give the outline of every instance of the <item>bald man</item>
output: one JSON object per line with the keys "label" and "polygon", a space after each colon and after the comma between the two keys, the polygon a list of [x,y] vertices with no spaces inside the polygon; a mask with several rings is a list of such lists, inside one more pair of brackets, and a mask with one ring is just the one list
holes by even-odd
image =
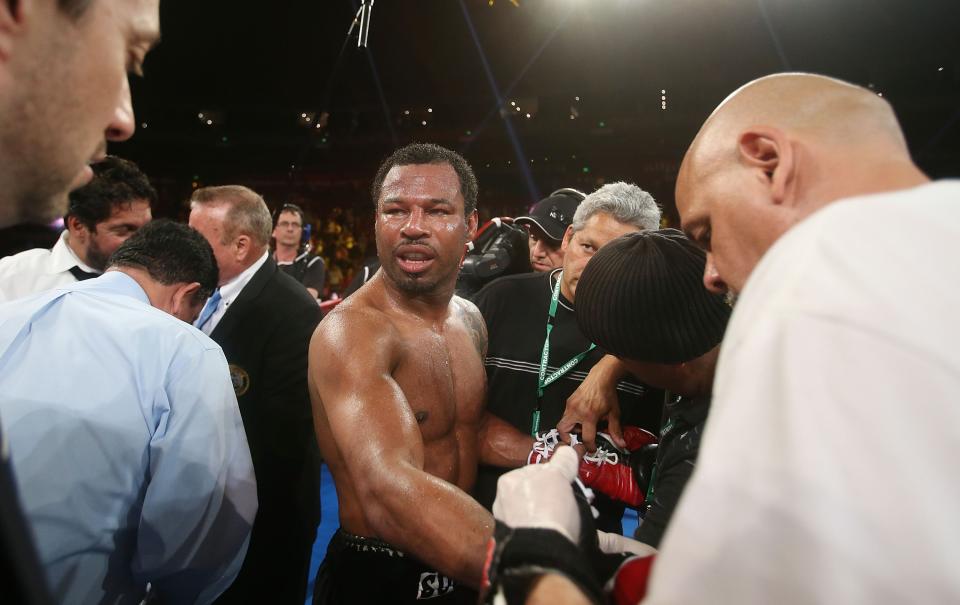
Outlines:
{"label": "bald man", "polygon": [[786,73],[750,82],[726,99],[707,120],[683,160],[675,195],[684,230],[709,252],[704,281],[708,289],[740,295],[722,347],[711,410],[696,470],[668,529],[654,572],[649,602],[839,603],[960,602],[960,491],[955,462],[960,436],[960,285],[956,242],[960,240],[960,181],[932,182],[914,165],[891,107],[872,92],[828,77]]}

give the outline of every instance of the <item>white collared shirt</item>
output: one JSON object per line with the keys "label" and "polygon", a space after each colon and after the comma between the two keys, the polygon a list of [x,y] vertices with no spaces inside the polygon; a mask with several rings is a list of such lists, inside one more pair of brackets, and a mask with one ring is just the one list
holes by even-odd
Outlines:
{"label": "white collared shirt", "polygon": [[82,262],[67,243],[69,232],[64,230],[52,249],[39,248],[28,250],[0,259],[0,302],[5,302],[74,283],[76,279],[70,272],[71,268],[78,267],[84,271],[92,273],[101,273]]}
{"label": "white collared shirt", "polygon": [[265,251],[263,255],[252,265],[237,276],[219,288],[221,299],[216,310],[211,317],[201,329],[207,335],[211,334],[230,306],[237,298],[243,289],[265,262],[268,258],[269,252]]}

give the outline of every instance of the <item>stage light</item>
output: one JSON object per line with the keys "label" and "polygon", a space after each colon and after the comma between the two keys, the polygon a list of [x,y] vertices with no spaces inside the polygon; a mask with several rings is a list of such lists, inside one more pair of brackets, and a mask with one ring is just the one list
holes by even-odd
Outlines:
{"label": "stage light", "polygon": [[308,117],[306,113],[301,113],[301,118],[307,119],[306,118]]}
{"label": "stage light", "polygon": [[405,110],[404,113],[404,115],[410,115],[410,110]]}
{"label": "stage light", "polygon": [[225,136],[221,138],[223,143],[227,143],[228,141],[228,137]]}
{"label": "stage light", "polygon": [[422,126],[426,126],[428,121],[424,120],[421,122]]}
{"label": "stage light", "polygon": [[213,121],[209,119],[205,121],[208,126],[211,126],[213,123]]}
{"label": "stage light", "polygon": [[511,106],[516,106],[516,101],[512,101],[510,102]]}
{"label": "stage light", "polygon": [[605,127],[605,123],[604,121],[600,121],[598,125],[600,128],[604,128]]}
{"label": "stage light", "polygon": [[584,166],[582,169],[582,171],[585,175],[586,174],[590,173],[590,169],[588,166]]}
{"label": "stage light", "polygon": [[432,113],[433,111],[433,109],[432,108],[428,108],[427,111],[428,113]]}
{"label": "stage light", "polygon": [[204,112],[203,114],[202,112],[198,114],[198,119],[204,119]]}
{"label": "stage light", "polygon": [[579,102],[580,101],[580,97],[579,96],[575,96],[575,101]]}
{"label": "stage light", "polygon": [[942,72],[944,69],[943,67],[939,67],[938,70],[938,72]]}
{"label": "stage light", "polygon": [[526,118],[530,119],[531,118],[531,114],[530,113],[526,113]]}
{"label": "stage light", "polygon": [[141,128],[146,129],[148,128],[148,124],[147,122],[143,122],[141,125]]}

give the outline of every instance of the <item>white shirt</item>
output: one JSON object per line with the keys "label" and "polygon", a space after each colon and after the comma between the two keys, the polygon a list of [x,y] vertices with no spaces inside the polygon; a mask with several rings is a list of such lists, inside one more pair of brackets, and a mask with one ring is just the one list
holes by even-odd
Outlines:
{"label": "white shirt", "polygon": [[74,266],[91,273],[101,273],[82,262],[66,242],[70,232],[64,230],[52,249],[39,248],[24,251],[12,256],[0,258],[0,303],[74,283],[78,280],[68,271]]}
{"label": "white shirt", "polygon": [[269,252],[265,251],[263,255],[252,265],[246,269],[240,274],[219,288],[221,297],[220,301],[217,308],[209,320],[200,328],[205,334],[210,335],[231,305],[237,298],[246,285],[267,260],[269,256]]}
{"label": "white shirt", "polygon": [[941,181],[907,190],[846,200],[830,205],[792,229],[773,246],[749,278],[730,322],[719,360],[713,400],[696,469],[667,530],[646,603],[960,603],[960,369],[960,181]]}

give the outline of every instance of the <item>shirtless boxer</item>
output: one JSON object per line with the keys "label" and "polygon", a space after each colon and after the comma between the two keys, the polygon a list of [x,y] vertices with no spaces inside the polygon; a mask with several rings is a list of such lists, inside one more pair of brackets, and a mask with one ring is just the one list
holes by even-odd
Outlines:
{"label": "shirtless boxer", "polygon": [[[468,495],[476,476],[485,392],[484,358],[486,335],[483,321],[474,305],[453,295],[461,255],[477,229],[477,183],[464,158],[436,145],[414,144],[396,151],[380,167],[371,190],[376,206],[376,243],[383,270],[332,312],[319,326],[309,348],[309,379],[318,443],[336,484],[341,527],[331,541],[316,580],[315,603],[405,603],[427,598],[436,603],[475,601],[485,555],[485,546],[493,531],[493,517]],[[521,459],[530,449],[526,440],[516,448]]]}

